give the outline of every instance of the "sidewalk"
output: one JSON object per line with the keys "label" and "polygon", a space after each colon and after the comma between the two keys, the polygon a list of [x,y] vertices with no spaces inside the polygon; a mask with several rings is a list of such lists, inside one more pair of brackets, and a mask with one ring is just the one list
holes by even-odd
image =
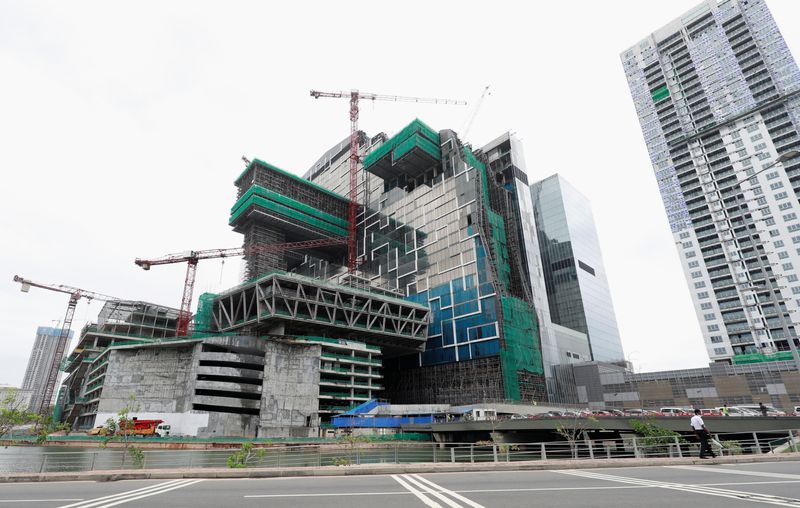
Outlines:
{"label": "sidewalk", "polygon": [[369,475],[419,473],[498,471],[609,468],[678,465],[701,465],[768,462],[800,461],[800,452],[792,453],[753,455],[743,455],[712,459],[686,458],[642,458],[522,461],[516,462],[377,464],[342,466],[232,469],[226,468],[162,469],[71,472],[19,473],[0,474],[0,483],[60,481],[109,481],[139,479],[225,478],[256,478]]}

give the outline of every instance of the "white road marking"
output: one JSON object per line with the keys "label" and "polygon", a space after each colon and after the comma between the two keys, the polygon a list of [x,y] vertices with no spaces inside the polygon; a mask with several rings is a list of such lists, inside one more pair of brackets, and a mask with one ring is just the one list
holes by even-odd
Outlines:
{"label": "white road marking", "polygon": [[680,466],[665,466],[674,469],[681,469],[729,474],[754,476],[774,478],[783,478],[787,479],[800,480],[800,475],[796,474],[779,473],[775,473],[759,471],[743,470],[719,468],[700,466],[691,466],[687,465],[683,466],[679,465]]}
{"label": "white road marking", "polygon": [[108,504],[103,504],[97,508],[109,508],[121,504],[164,493],[170,491],[174,490],[195,484],[204,481],[201,479],[197,479],[178,485],[174,485],[168,488],[160,490],[155,492],[153,491],[149,492],[139,495],[112,502]]}
{"label": "white road marking", "polygon": [[454,491],[446,489],[443,487],[417,474],[408,475],[421,482],[423,482],[455,498],[469,506],[476,508],[486,508],[481,505],[459,494]]}
{"label": "white road marking", "polygon": [[444,502],[447,505],[453,508],[463,508],[462,506],[439,492],[419,481],[413,477],[415,475],[403,475],[403,479],[414,485],[429,494],[430,494]]}
{"label": "white road marking", "polygon": [[408,495],[412,493],[409,491],[391,491],[387,492],[359,492],[337,493],[322,493],[300,494],[272,494],[248,495],[242,496],[245,498],[272,498],[295,497],[320,497],[343,496],[356,496],[387,495]]}
{"label": "white road marking", "polygon": [[64,499],[6,499],[0,500],[0,503],[14,503],[35,502],[55,502],[78,501],[82,501],[82,498],[68,498]]}
{"label": "white road marking", "polygon": [[87,500],[59,507],[60,508],[85,508],[98,507],[106,503],[128,498],[130,497],[152,492],[157,493],[163,489],[178,485],[182,486],[188,482],[195,483],[190,480],[171,480],[171,481],[159,483],[155,485],[150,486],[92,499]]}
{"label": "white road marking", "polygon": [[705,486],[684,484],[617,476],[586,471],[568,470],[554,471],[554,472],[587,478],[641,485],[651,486],[673,490],[696,493],[741,500],[796,508],[800,507],[800,499],[782,497],[742,491],[715,488]]}
{"label": "white road marking", "polygon": [[391,475],[391,477],[401,485],[412,493],[426,505],[432,508],[443,508],[439,504],[429,498],[424,494],[409,484],[397,475]]}

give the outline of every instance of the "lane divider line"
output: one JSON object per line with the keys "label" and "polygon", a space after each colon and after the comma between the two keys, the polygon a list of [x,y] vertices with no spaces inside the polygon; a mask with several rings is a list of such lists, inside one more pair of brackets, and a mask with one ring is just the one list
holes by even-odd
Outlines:
{"label": "lane divider line", "polygon": [[437,491],[413,478],[413,475],[403,475],[403,479],[414,485],[420,489],[426,492],[443,501],[444,503],[453,508],[463,508],[461,505],[450,499],[440,492]]}

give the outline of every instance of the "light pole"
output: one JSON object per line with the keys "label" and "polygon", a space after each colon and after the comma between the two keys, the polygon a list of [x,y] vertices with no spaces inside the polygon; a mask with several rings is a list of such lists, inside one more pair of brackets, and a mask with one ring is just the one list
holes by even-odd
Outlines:
{"label": "light pole", "polygon": [[[775,286],[766,270],[770,263],[765,264],[762,258],[763,254],[758,252],[756,240],[753,235],[750,225],[755,223],[755,219],[751,217],[751,221],[747,222],[745,216],[751,211],[745,201],[744,210],[740,204],[739,193],[745,191],[741,189],[740,184],[788,160],[800,156],[800,152],[792,150],[781,155],[772,163],[747,177],[721,189],[716,189],[705,194],[706,197],[718,194],[724,210],[724,201],[729,198],[723,194],[730,190],[735,190],[733,197],[737,210],[737,215],[716,222],[722,222],[731,221],[731,231],[737,227],[732,224],[732,219],[741,218],[747,237],[748,245],[753,247],[756,261],[760,272],[764,278],[764,285],[758,284],[752,284],[754,280],[747,280],[752,283],[748,288],[752,288],[756,294],[755,303],[759,303],[758,298],[759,287],[767,288],[769,297],[780,320],[784,336],[787,340],[796,368],[800,372],[800,356],[794,342],[796,336],[789,331],[789,326],[781,308],[776,292],[780,288]],[[747,275],[750,279],[749,267],[746,258],[741,258]],[[756,333],[753,339],[760,349],[760,341]],[[739,238],[734,230],[731,241],[735,241]],[[741,285],[735,279],[737,274],[731,273],[734,278],[734,285]],[[723,246],[727,240],[721,238]],[[745,300],[745,307],[750,307]],[[727,266],[731,266],[730,259]]]}

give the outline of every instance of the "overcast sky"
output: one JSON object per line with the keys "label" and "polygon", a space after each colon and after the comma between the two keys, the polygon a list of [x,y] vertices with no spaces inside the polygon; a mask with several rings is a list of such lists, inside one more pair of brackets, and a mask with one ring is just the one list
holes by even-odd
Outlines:
{"label": "overcast sky", "polygon": [[[158,266],[146,273],[133,264],[134,258],[186,250],[240,246],[242,238],[226,225],[235,196],[233,181],[244,167],[240,156],[257,157],[298,174],[349,131],[347,100],[310,99],[309,90],[357,89],[386,94],[477,100],[485,84],[492,85],[467,138],[478,146],[511,129],[523,140],[531,182],[559,172],[591,200],[626,356],[642,371],[705,366],[708,360],[619,59],[620,52],[697,4],[697,0],[533,2],[411,2],[384,4],[377,2],[37,2],[1,0],[0,7],[0,232],[3,238],[0,253],[0,384],[20,385],[38,325],[51,326],[64,317],[68,296],[36,289],[25,295],[12,280],[14,273],[41,282],[71,285],[127,299],[139,299],[178,307],[185,265]],[[461,129],[470,113],[465,107],[380,103],[363,105],[359,126],[368,133],[395,132],[417,116],[436,129]],[[240,274],[239,260],[200,262],[195,296],[237,284]],[[767,0],[794,56],[800,53],[800,1]],[[80,302],[73,330],[94,319],[102,304]]]}

